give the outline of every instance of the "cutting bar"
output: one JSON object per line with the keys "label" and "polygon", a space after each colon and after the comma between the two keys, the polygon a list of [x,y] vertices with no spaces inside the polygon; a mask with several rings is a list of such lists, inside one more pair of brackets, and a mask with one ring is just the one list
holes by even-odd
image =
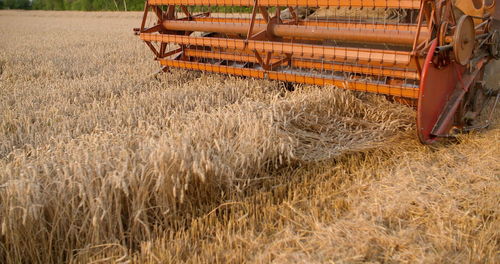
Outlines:
{"label": "cutting bar", "polygon": [[332,85],[351,90],[367,92],[415,99],[418,98],[418,88],[369,82],[368,81],[352,79],[347,81],[347,80],[302,74],[284,72],[270,71],[265,70],[219,65],[204,63],[165,59],[160,59],[160,62],[163,66],[202,71],[226,74],[249,77],[275,80],[298,83],[317,85]]}

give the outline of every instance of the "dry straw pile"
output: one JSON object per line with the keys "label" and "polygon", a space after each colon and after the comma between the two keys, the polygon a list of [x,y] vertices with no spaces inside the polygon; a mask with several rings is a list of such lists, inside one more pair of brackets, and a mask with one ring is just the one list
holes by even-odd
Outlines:
{"label": "dry straw pile", "polygon": [[372,261],[494,261],[498,252],[498,146],[487,144],[482,152],[475,146],[499,138],[498,130],[492,130],[476,141],[465,139],[466,144],[434,152],[417,144],[413,136],[413,111],[401,105],[392,104],[380,97],[352,93],[333,88],[299,87],[296,92],[286,93],[272,82],[174,70],[155,79],[149,75],[158,69],[148,50],[130,32],[139,20],[140,14],[48,12],[0,12],[0,34],[9,37],[0,39],[0,262],[88,262],[92,261],[183,262],[324,262],[330,260],[345,262]]}

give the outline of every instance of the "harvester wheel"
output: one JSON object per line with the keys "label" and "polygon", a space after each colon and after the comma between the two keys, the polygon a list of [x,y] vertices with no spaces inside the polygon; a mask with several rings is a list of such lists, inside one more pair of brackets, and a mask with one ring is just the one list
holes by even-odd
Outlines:
{"label": "harvester wheel", "polygon": [[454,36],[453,47],[455,59],[460,65],[467,65],[471,58],[474,50],[475,44],[475,28],[473,19],[469,16],[462,16],[459,20],[457,24]]}

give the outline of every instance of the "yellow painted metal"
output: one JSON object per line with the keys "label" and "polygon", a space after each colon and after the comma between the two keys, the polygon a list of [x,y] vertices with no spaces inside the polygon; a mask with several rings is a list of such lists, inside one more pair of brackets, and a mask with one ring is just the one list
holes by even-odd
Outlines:
{"label": "yellow painted metal", "polygon": [[[494,15],[493,14],[495,11],[496,2],[492,0],[492,3],[488,5],[487,1],[483,0],[454,0],[454,6],[464,13],[466,15],[472,16],[475,17],[483,17],[488,14]],[[474,19],[475,24],[478,24],[482,22],[482,20],[477,18]]]}

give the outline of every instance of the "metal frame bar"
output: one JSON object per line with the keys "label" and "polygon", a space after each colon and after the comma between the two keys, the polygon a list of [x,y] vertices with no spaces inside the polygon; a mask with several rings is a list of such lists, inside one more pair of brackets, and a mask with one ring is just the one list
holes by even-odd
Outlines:
{"label": "metal frame bar", "polygon": [[[346,41],[369,43],[376,43],[415,46],[428,39],[430,35],[403,30],[399,30],[351,28],[315,27],[313,32],[310,27],[292,25],[276,24],[260,24],[252,22],[249,28],[246,23],[208,22],[168,20],[164,20],[162,24],[165,29],[177,31],[193,31],[244,34],[250,39],[254,32],[260,32],[265,31],[271,36],[287,38],[327,40]],[[252,14],[252,19],[255,19],[255,8]]]}
{"label": "metal frame bar", "polygon": [[[325,7],[329,6],[350,7],[382,8],[419,9],[421,1],[419,0],[259,0],[259,6],[274,7],[274,6],[287,7],[303,6],[304,7]],[[147,2],[151,5],[174,5],[197,6],[254,6],[254,0],[150,0]]]}
{"label": "metal frame bar", "polygon": [[[383,68],[355,65],[337,64],[329,62],[320,62],[311,60],[295,58],[291,58],[291,63],[283,63],[287,66],[292,66],[302,68],[343,72],[348,72],[373,75],[382,76],[388,76],[396,78],[418,80],[420,77],[416,71],[410,71],[407,69],[399,69]],[[240,62],[259,63],[259,60],[255,56],[243,54],[234,54],[226,52],[225,53],[191,49],[184,49],[184,55],[187,57],[191,57],[211,59],[233,61]],[[283,58],[278,56],[272,56],[270,63],[272,65],[281,60],[288,59],[288,57]]]}
{"label": "metal frame bar", "polygon": [[243,50],[247,49],[262,52],[275,52],[285,54],[297,54],[312,58],[321,58],[330,59],[334,61],[354,61],[381,66],[398,66],[414,68],[416,66],[415,59],[411,56],[411,52],[358,48],[350,48],[326,46],[307,44],[290,43],[250,40],[216,38],[214,37],[210,38],[164,34],[140,33],[140,38],[145,41],[163,42],[210,47],[225,48]]}
{"label": "metal frame bar", "polygon": [[[294,20],[286,19],[283,20],[283,24],[289,25],[296,22],[297,23],[292,25],[314,27],[337,28],[356,29],[379,30],[384,30],[391,31],[389,30],[416,32],[420,29],[423,34],[428,34],[428,27],[419,27],[418,25],[410,24],[394,24],[372,23],[368,22],[364,23],[348,23],[339,21],[317,20],[301,20],[297,22]],[[232,23],[245,24],[250,24],[252,19],[246,18],[235,18],[213,17],[202,17],[198,18],[194,17],[191,21],[202,22]],[[267,24],[267,22],[263,19],[255,19],[255,24]],[[183,20],[184,19],[179,19],[176,21]]]}
{"label": "metal frame bar", "polygon": [[316,85],[334,85],[346,89],[394,96],[418,99],[418,88],[409,88],[400,86],[383,84],[379,84],[362,81],[350,80],[350,81],[314,76],[309,76],[297,74],[247,68],[234,67],[230,66],[216,65],[204,63],[175,60],[165,59],[159,59],[161,65],[168,67],[173,67],[192,70],[197,70],[209,72],[226,74],[250,77],[300,83]]}

